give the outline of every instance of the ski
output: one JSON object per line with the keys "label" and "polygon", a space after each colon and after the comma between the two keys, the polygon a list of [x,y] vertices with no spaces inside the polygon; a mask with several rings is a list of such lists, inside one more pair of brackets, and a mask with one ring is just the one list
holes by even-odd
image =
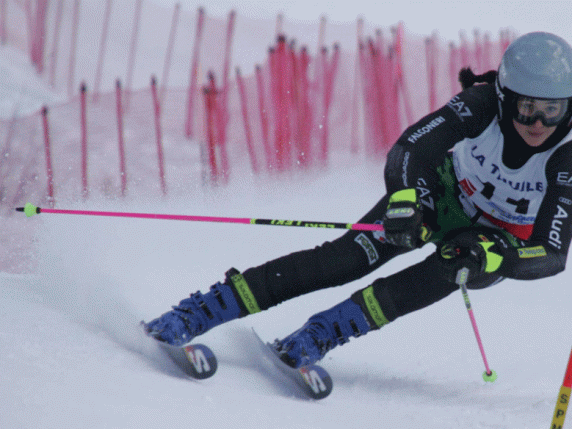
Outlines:
{"label": "ski", "polygon": [[185,374],[194,379],[201,380],[212,377],[216,372],[218,365],[216,357],[210,348],[202,344],[190,344],[182,347],[174,346],[159,340],[149,333],[145,333],[155,341],[159,347]]}
{"label": "ski", "polygon": [[192,344],[182,347],[178,347],[156,340],[159,346],[181,370],[185,372],[188,376],[198,380],[207,379],[214,375],[217,369],[218,365],[216,357],[212,351],[206,346],[202,344]]}
{"label": "ski", "polygon": [[253,329],[252,331],[258,342],[261,350],[268,359],[279,371],[297,384],[305,395],[312,399],[322,399],[328,396],[331,392],[333,388],[333,383],[332,379],[326,370],[320,366],[314,364],[297,369],[290,367],[280,359],[277,353],[270,343],[265,343]]}
{"label": "ski", "polygon": [[[310,365],[298,369],[292,368],[280,360],[279,356],[270,343],[265,343],[253,329],[252,331],[263,355],[284,375],[295,383],[308,398],[317,400],[327,397],[333,389],[333,381],[327,371],[319,365]],[[153,335],[147,334],[172,361],[188,376],[199,381],[212,377],[216,372],[218,365],[216,357],[209,347],[203,344],[190,344],[182,347],[170,345],[157,339]]]}

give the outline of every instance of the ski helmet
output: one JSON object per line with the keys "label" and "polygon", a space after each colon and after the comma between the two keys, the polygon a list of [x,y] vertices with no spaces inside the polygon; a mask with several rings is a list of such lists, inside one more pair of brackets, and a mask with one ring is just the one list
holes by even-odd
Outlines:
{"label": "ski helmet", "polygon": [[496,83],[496,88],[499,99],[499,107],[501,116],[506,115],[525,125],[530,125],[540,119],[545,126],[555,126],[568,121],[572,115],[572,47],[563,39],[553,34],[545,32],[532,32],[518,38],[510,44],[502,58]]}

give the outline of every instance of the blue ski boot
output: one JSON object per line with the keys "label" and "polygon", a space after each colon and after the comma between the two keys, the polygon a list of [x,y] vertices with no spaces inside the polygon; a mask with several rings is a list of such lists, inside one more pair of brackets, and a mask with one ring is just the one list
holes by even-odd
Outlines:
{"label": "blue ski boot", "polygon": [[350,299],[348,299],[330,309],[312,316],[304,326],[282,340],[275,340],[273,346],[278,353],[281,360],[294,369],[313,364],[323,358],[327,352],[339,345],[345,344],[351,336],[358,337],[365,334],[370,330],[370,326],[360,306]]}
{"label": "blue ski boot", "polygon": [[[176,346],[183,346],[189,343],[197,336],[221,324],[260,310],[257,306],[253,310],[251,302],[256,302],[241,274],[233,268],[227,274],[226,284],[218,282],[210,288],[209,292],[205,294],[199,292],[193,293],[190,297],[183,300],[170,311],[144,325],[145,332],[158,340]],[[238,303],[245,300],[249,301],[250,306]]]}

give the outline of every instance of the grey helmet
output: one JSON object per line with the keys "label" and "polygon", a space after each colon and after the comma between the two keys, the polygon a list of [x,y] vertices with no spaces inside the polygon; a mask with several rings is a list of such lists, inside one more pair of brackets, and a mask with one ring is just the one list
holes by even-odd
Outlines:
{"label": "grey helmet", "polygon": [[518,96],[523,96],[542,99],[569,99],[567,103],[567,115],[561,120],[569,119],[572,112],[572,47],[563,39],[553,34],[545,32],[531,32],[518,38],[510,44],[502,58],[496,83],[496,87],[501,115],[514,112],[515,101]]}

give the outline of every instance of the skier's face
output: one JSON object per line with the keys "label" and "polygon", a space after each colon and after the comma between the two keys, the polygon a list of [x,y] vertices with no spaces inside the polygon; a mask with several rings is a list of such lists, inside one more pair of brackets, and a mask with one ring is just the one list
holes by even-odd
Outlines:
{"label": "skier's face", "polygon": [[569,99],[541,99],[522,96],[517,96],[516,103],[514,110],[514,120],[519,123],[525,125],[533,125],[539,118],[546,127],[552,127],[556,126],[565,120],[569,104]]}
{"label": "skier's face", "polygon": [[533,124],[529,125],[525,125],[513,120],[513,123],[516,130],[526,143],[528,145],[532,147],[537,147],[541,145],[549,138],[556,129],[556,126],[548,127],[542,123],[541,119],[537,119]]}

